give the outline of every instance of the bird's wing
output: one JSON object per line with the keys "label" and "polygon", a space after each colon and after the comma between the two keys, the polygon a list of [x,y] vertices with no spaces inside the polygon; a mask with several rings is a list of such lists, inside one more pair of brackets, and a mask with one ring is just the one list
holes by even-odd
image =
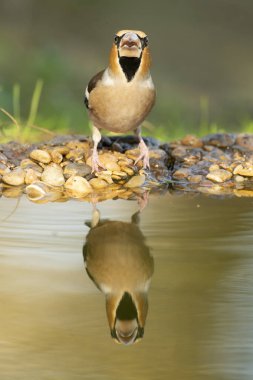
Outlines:
{"label": "bird's wing", "polygon": [[93,77],[89,82],[87,87],[86,88],[85,93],[84,102],[87,108],[89,108],[89,96],[92,90],[96,87],[98,82],[101,80],[105,70],[102,70]]}

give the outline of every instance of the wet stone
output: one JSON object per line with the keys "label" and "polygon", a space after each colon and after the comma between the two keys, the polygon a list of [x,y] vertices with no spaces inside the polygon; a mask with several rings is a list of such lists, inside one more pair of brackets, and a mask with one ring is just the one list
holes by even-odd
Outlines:
{"label": "wet stone", "polygon": [[46,183],[53,186],[61,186],[65,183],[65,179],[64,178],[62,168],[58,165],[54,163],[50,164],[52,165],[47,166],[41,176],[41,180]]}
{"label": "wet stone", "polygon": [[68,190],[69,190],[71,195],[74,197],[81,197],[86,195],[92,192],[92,188],[88,181],[84,178],[79,176],[72,176],[66,181],[64,187]]}
{"label": "wet stone", "polygon": [[129,188],[134,188],[139,187],[143,185],[145,181],[145,175],[136,175],[138,176],[134,176],[124,185]]}
{"label": "wet stone", "polygon": [[216,182],[221,183],[226,181],[232,178],[232,173],[223,169],[217,169],[219,170],[214,170],[209,173],[206,177],[208,179],[214,182]]}
{"label": "wet stone", "polygon": [[0,164],[0,175],[3,175],[9,173],[11,171],[5,164],[1,163]]}
{"label": "wet stone", "polygon": [[199,148],[203,146],[203,143],[200,139],[193,135],[188,135],[184,137],[181,141],[182,144],[186,146],[194,147]]}
{"label": "wet stone", "polygon": [[18,186],[23,185],[25,180],[25,172],[22,168],[18,167],[16,168],[10,172],[3,175],[2,179],[4,183],[9,184],[7,185]]}
{"label": "wet stone", "polygon": [[219,148],[226,148],[232,146],[235,142],[235,136],[232,134],[220,133],[216,133],[218,134],[212,134],[205,136],[202,140],[205,145],[211,145],[215,146]]}
{"label": "wet stone", "polygon": [[63,173],[65,178],[67,179],[74,175],[85,177],[89,174],[91,173],[91,167],[88,165],[84,163],[70,163],[72,162],[68,163],[67,164],[64,168]]}
{"label": "wet stone", "polygon": [[181,168],[177,170],[173,173],[173,178],[178,179],[183,179],[187,178],[190,174],[190,170],[187,168]]}
{"label": "wet stone", "polygon": [[89,183],[94,189],[102,189],[108,186],[108,181],[107,183],[104,179],[100,178],[94,178],[90,180]]}
{"label": "wet stone", "polygon": [[240,164],[235,168],[233,173],[236,174],[240,174],[238,175],[252,177],[253,175],[253,165],[250,163],[246,163],[248,162],[241,164]]}
{"label": "wet stone", "polygon": [[236,138],[236,144],[243,148],[248,150],[251,151],[253,150],[253,135],[245,134],[239,134]]}
{"label": "wet stone", "polygon": [[31,158],[42,163],[44,163],[46,164],[51,162],[51,158],[50,154],[46,151],[38,149],[34,149],[30,154],[30,158]]}

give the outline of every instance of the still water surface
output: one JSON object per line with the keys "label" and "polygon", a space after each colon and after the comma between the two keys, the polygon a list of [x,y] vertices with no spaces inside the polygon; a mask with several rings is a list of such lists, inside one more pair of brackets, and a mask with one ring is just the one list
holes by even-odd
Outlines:
{"label": "still water surface", "polygon": [[[141,214],[137,233],[142,249],[136,247],[137,277],[139,256],[145,245],[147,255],[151,254],[154,260],[154,271],[149,289],[147,284],[146,289],[149,306],[143,339],[138,343],[126,346],[115,343],[111,336],[105,308],[105,296],[97,288],[86,273],[83,256],[83,250],[90,228],[84,223],[92,219],[91,204],[74,201],[36,205],[21,197],[17,210],[11,214],[18,200],[1,198],[0,203],[0,378],[4,380],[29,379],[43,380],[59,379],[63,380],[88,379],[165,379],[182,380],[211,379],[216,380],[253,379],[253,208],[251,199],[214,199],[203,197],[167,196],[151,197],[148,205]],[[139,209],[135,201],[116,201],[101,202],[97,205],[103,220],[122,222],[132,230],[131,216]],[[119,257],[115,258],[115,251],[124,254],[126,247],[137,243],[128,232],[121,239],[114,228],[115,224],[110,224],[110,228],[105,229],[104,239],[97,250],[98,255],[110,241],[111,246],[107,253],[117,266]],[[130,276],[136,276],[132,265],[130,271],[124,270]],[[147,264],[148,278],[153,272]],[[100,241],[96,234],[93,241]]]}

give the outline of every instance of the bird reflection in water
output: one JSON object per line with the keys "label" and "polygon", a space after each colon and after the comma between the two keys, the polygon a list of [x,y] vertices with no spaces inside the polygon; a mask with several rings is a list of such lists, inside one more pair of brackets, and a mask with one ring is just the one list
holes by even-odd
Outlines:
{"label": "bird reflection in water", "polygon": [[106,311],[112,338],[118,343],[129,345],[138,341],[143,337],[148,308],[148,302],[147,295],[154,268],[154,263],[149,249],[145,243],[145,239],[139,227],[140,211],[136,212],[131,218],[131,222],[127,222],[104,220],[100,220],[100,213],[94,205],[91,223],[86,223],[90,228],[83,250],[84,259],[87,273],[98,289],[104,293],[106,300]]}

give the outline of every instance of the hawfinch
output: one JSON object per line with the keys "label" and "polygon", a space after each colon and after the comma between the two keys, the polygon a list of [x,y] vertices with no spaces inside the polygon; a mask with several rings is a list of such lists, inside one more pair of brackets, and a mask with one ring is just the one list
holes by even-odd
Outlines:
{"label": "hawfinch", "polygon": [[139,212],[133,215],[131,223],[116,221],[100,221],[99,217],[99,213],[96,208],[93,212],[93,217],[90,225],[90,230],[86,238],[86,242],[83,248],[84,259],[87,273],[96,286],[104,293],[106,300],[106,312],[112,338],[118,343],[129,345],[134,343],[143,337],[148,308],[148,301],[147,294],[153,272],[154,263],[148,247],[145,245],[145,239],[138,226],[138,218]]}
{"label": "hawfinch", "polygon": [[136,161],[137,162],[142,159],[144,168],[149,167],[149,158],[148,149],[141,136],[141,125],[153,106],[155,101],[155,91],[153,82],[150,73],[150,54],[147,35],[143,31],[125,30],[121,30],[115,36],[109,59],[109,66],[94,76],[90,81],[85,92],[85,104],[88,109],[89,117],[92,123],[92,137],[94,145],[92,156],[92,172],[97,171],[99,166],[103,167],[99,161],[97,146],[101,138],[100,130],[103,129],[113,132],[120,133],[125,133],[131,131],[135,131],[139,139],[139,144],[140,154]]}

